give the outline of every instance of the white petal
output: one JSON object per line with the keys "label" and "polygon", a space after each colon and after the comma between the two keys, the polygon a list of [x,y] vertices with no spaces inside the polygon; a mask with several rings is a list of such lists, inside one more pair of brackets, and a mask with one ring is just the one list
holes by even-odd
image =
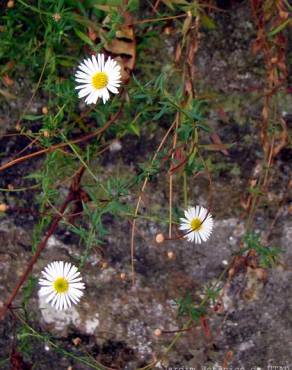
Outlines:
{"label": "white petal", "polygon": [[115,87],[120,87],[121,81],[120,81],[117,79],[110,78],[112,77],[110,75],[109,78],[108,85]]}
{"label": "white petal", "polygon": [[187,217],[188,221],[190,221],[194,218],[193,213],[193,208],[189,208],[186,212],[187,212]]}
{"label": "white petal", "polygon": [[179,227],[180,230],[191,230],[190,225],[188,224],[181,224]]}
{"label": "white petal", "polygon": [[88,84],[82,84],[75,87],[75,89],[79,89],[88,88],[93,89],[93,87],[91,83],[86,83]]}
{"label": "white petal", "polygon": [[82,297],[84,293],[82,293],[84,292],[78,289],[74,289],[76,288],[70,286],[69,289],[68,293],[71,298],[71,296],[74,297],[78,297],[78,298]]}
{"label": "white petal", "polygon": [[68,295],[66,294],[64,295],[67,305],[68,308],[71,307],[71,301]]}
{"label": "white petal", "polygon": [[68,299],[70,299],[73,303],[77,304],[78,303],[80,299],[71,295],[68,295]]}
{"label": "white petal", "polygon": [[117,94],[119,93],[118,89],[115,87],[111,85],[108,85],[107,87],[112,93]]}
{"label": "white petal", "polygon": [[188,234],[187,233],[188,240],[191,242],[193,242],[195,235],[195,234],[196,233],[192,232]]}
{"label": "white petal", "polygon": [[91,92],[88,96],[85,101],[87,104],[91,104],[93,101],[94,91],[91,91]]}
{"label": "white petal", "polygon": [[91,89],[90,88],[86,88],[84,89],[79,91],[78,93],[78,97],[81,98],[85,96],[90,94],[91,93]]}
{"label": "white petal", "polygon": [[201,207],[199,211],[199,213],[198,218],[202,220],[203,222],[205,219],[207,214],[207,210],[205,208]]}
{"label": "white petal", "polygon": [[93,102],[95,105],[99,97],[99,92],[97,89],[94,93],[93,98]]}
{"label": "white petal", "polygon": [[56,296],[56,299],[52,301],[52,305],[54,305],[58,311],[60,308],[59,309],[60,305],[60,300],[61,298],[59,294]]}
{"label": "white petal", "polygon": [[90,71],[91,74],[95,73],[95,69],[90,59],[90,58],[86,59],[85,58],[84,62],[86,66],[87,66]]}
{"label": "white petal", "polygon": [[190,207],[192,208],[189,208],[189,213],[191,220],[192,220],[197,217],[196,214],[196,209],[194,207]]}
{"label": "white petal", "polygon": [[65,310],[69,308],[69,304],[68,304],[66,299],[66,295],[64,295],[63,298],[63,302],[64,308]]}
{"label": "white petal", "polygon": [[201,238],[204,242],[207,241],[208,237],[205,235],[203,235],[202,233],[200,234]]}
{"label": "white petal", "polygon": [[57,294],[55,291],[53,292],[46,298],[46,302],[48,303],[56,298]]}
{"label": "white petal", "polygon": [[40,278],[42,279],[39,279],[39,285],[44,286],[52,286],[53,281],[51,281],[44,279]]}
{"label": "white petal", "polygon": [[68,278],[68,274],[72,265],[70,264],[72,263],[66,262],[65,261],[64,268],[64,277],[68,280],[69,280]]}
{"label": "white petal", "polygon": [[80,70],[87,74],[90,74],[91,76],[92,73],[90,69],[83,63],[81,63],[78,67]]}
{"label": "white petal", "polygon": [[60,276],[64,277],[64,262],[63,261],[59,261],[59,270],[61,275]]}
{"label": "white petal", "polygon": [[77,267],[71,264],[70,263],[70,268],[67,274],[66,273],[66,277],[69,281],[78,271],[78,275],[79,273]]}
{"label": "white petal", "polygon": [[97,73],[99,70],[99,68],[96,57],[93,55],[92,58],[92,62],[94,67]]}
{"label": "white petal", "polygon": [[108,90],[105,88],[103,92],[102,98],[103,100],[104,105],[109,98],[110,97],[109,94]]}
{"label": "white petal", "polygon": [[104,55],[102,54],[98,54],[98,64],[100,71],[103,71],[104,67]]}
{"label": "white petal", "polygon": [[200,238],[198,233],[195,233],[195,243],[196,243],[200,244]]}
{"label": "white petal", "polygon": [[62,309],[67,309],[67,304],[65,299],[65,295],[63,293],[61,297]]}
{"label": "white petal", "polygon": [[83,78],[79,77],[76,77],[75,80],[77,83],[82,84],[88,84],[92,85],[92,77]]}
{"label": "white petal", "polygon": [[48,295],[54,292],[54,288],[51,286],[47,287],[43,287],[39,290],[39,294],[42,296]]}
{"label": "white petal", "polygon": [[75,81],[78,82],[85,84],[91,84],[91,78],[84,79],[82,78],[76,78]]}
{"label": "white petal", "polygon": [[55,278],[55,271],[52,265],[52,264],[48,266],[42,271],[42,274],[49,280],[53,281]]}
{"label": "white petal", "polygon": [[72,278],[69,280],[70,284],[82,281],[82,277],[77,277],[75,278],[76,277]]}
{"label": "white petal", "polygon": [[70,287],[77,289],[85,289],[85,284],[83,283],[78,282],[76,283],[70,283]]}
{"label": "white petal", "polygon": [[92,78],[92,76],[90,74],[79,71],[77,71],[75,75],[75,77],[77,77],[85,79]]}

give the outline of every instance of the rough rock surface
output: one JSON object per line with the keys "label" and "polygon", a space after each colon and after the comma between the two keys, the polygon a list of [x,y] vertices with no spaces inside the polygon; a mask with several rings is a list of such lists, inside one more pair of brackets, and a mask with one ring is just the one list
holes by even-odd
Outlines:
{"label": "rough rock surface", "polygon": [[[136,258],[137,287],[134,291],[131,287],[130,274],[127,270],[129,254],[128,243],[121,239],[115,241],[109,240],[111,246],[108,254],[114,247],[116,254],[123,255],[119,262],[109,262],[108,267],[101,269],[93,259],[84,267],[82,272],[87,286],[86,293],[80,305],[61,313],[54,310],[38,297],[37,286],[30,302],[30,315],[38,320],[41,329],[50,333],[59,340],[70,337],[80,337],[85,343],[90,341],[92,348],[100,348],[97,358],[124,369],[135,369],[151,361],[154,355],[159,357],[173,336],[165,333],[158,337],[153,333],[157,329],[168,332],[180,329],[182,320],[177,318],[175,300],[181,292],[192,291],[195,297],[199,297],[204,286],[214,281],[224,269],[232,254],[237,250],[239,241],[243,231],[242,223],[232,218],[216,221],[213,237],[204,247],[191,246],[186,242],[174,242],[164,246],[158,246],[153,240],[151,231],[145,232],[144,239],[137,242]],[[224,313],[211,315],[210,325],[214,338],[212,345],[205,339],[199,326],[182,336],[175,348],[170,354],[168,366],[194,367],[202,365],[211,366],[222,364],[225,354],[232,350],[233,355],[229,363],[234,367],[266,367],[269,360],[283,366],[287,363],[291,364],[291,351],[292,339],[290,327],[292,310],[292,298],[290,286],[292,274],[290,269],[280,267],[270,271],[265,285],[251,274],[239,273],[234,282],[235,286],[228,292],[228,296],[224,301]],[[10,292],[30,255],[24,244],[29,242],[29,236],[26,231],[6,221],[1,221],[1,237],[9,246],[9,251],[1,253],[1,298],[2,303]],[[79,247],[72,245],[65,245],[53,237],[34,270],[34,276],[38,277],[40,271],[46,263],[54,259],[68,259],[69,255],[74,255]],[[291,223],[284,223],[283,228],[283,238],[277,240],[285,250],[285,260],[288,266],[292,261],[291,239],[292,233]],[[256,279],[256,283],[251,286],[257,291],[247,300],[243,293],[245,289],[250,288],[250,279]],[[115,349],[109,358],[101,352],[108,344],[120,352],[115,356]],[[7,355],[8,348],[1,345],[1,356]],[[171,249],[176,256],[169,260],[166,253]],[[121,271],[126,273],[126,279],[119,278]],[[17,267],[10,260],[18,261]],[[53,350],[48,345],[47,353]],[[78,368],[88,368],[78,364]],[[154,228],[149,225],[148,230]]]}
{"label": "rough rock surface", "polygon": [[[136,370],[162,355],[173,338],[174,332],[182,327],[184,319],[177,317],[176,299],[189,291],[195,302],[199,302],[205,288],[216,281],[238,250],[244,228],[239,205],[242,190],[246,188],[247,177],[261,155],[256,138],[251,139],[258,128],[251,125],[249,117],[259,117],[259,106],[244,92],[262,88],[263,69],[258,66],[260,59],[250,55],[249,44],[255,33],[245,4],[216,18],[217,32],[207,32],[201,37],[205,47],[199,50],[198,69],[203,90],[223,92],[229,120],[221,125],[217,112],[211,112],[210,119],[226,139],[239,144],[229,150],[230,156],[224,160],[229,166],[237,164],[239,173],[229,174],[227,168],[218,171],[214,192],[213,207],[216,216],[215,229],[209,242],[202,246],[191,245],[184,241],[173,241],[158,245],[154,240],[157,233],[163,231],[153,222],[138,222],[135,256],[136,288],[132,289],[129,244],[130,224],[110,219],[107,223],[109,233],[103,246],[107,266],[102,266],[100,253],[91,253],[82,271],[87,289],[81,304],[65,312],[56,312],[38,296],[38,288],[35,284],[25,315],[28,321],[38,332],[49,333],[54,342],[71,353],[81,356],[85,347],[96,360],[107,366],[127,370]],[[286,263],[268,271],[266,279],[262,279],[252,270],[240,270],[223,292],[223,312],[210,312],[209,324],[212,336],[206,339],[199,324],[184,333],[166,357],[155,368],[201,369],[201,365],[216,369],[224,364],[230,368],[263,369],[270,365],[292,368],[292,271],[292,226],[288,219],[288,208],[286,204],[271,237],[271,244],[285,249],[281,259]],[[26,214],[9,214],[0,217],[0,307],[4,304],[31,256],[31,232],[36,218]],[[29,337],[34,347],[29,350],[39,370],[54,369],[89,369],[89,365],[80,363],[56,350],[47,337],[39,340]],[[43,266],[54,260],[69,260],[77,263],[83,247],[61,229],[50,240],[33,271],[33,277],[38,278]],[[288,175],[287,150],[275,163],[274,191],[270,193],[272,207],[268,211],[260,213],[256,221],[259,233],[267,228],[276,211],[275,205],[285,191]],[[9,369],[8,358],[14,337],[25,337],[26,333],[20,332],[10,315],[0,326],[0,369]],[[109,176],[115,167],[120,166],[125,171],[133,171],[130,160],[126,163],[127,153],[137,150],[140,144],[122,142],[122,151],[104,165],[105,176]],[[22,177],[29,172],[31,164],[37,167],[41,162],[34,161],[6,172],[0,186],[6,187],[11,182],[16,186],[21,185]],[[206,204],[208,180],[198,178],[190,192],[190,198],[201,204]],[[167,204],[163,178],[158,183],[150,184],[149,197],[153,204]],[[26,192],[20,200],[13,194],[0,196],[9,206],[29,204],[33,193]],[[19,140],[12,137],[9,141],[1,140],[1,151],[11,156],[18,151]],[[289,98],[282,98],[283,109],[289,109]],[[18,307],[22,297],[20,295],[13,306]],[[163,332],[160,336],[154,335],[157,328]],[[226,33],[230,34],[230,43],[226,44]],[[7,112],[13,116],[13,103]],[[225,274],[220,287],[224,287]],[[1,113],[0,122],[6,117]],[[135,196],[129,200],[135,202]]]}

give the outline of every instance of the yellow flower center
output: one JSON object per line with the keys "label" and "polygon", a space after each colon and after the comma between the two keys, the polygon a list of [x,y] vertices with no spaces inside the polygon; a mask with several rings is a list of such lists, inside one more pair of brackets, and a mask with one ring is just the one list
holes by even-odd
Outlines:
{"label": "yellow flower center", "polygon": [[101,89],[107,86],[108,82],[108,75],[106,73],[102,72],[96,72],[92,77],[92,84],[95,89]]}
{"label": "yellow flower center", "polygon": [[59,293],[65,293],[67,292],[69,288],[69,284],[67,280],[63,277],[60,277],[55,280],[53,285],[56,292]]}
{"label": "yellow flower center", "polygon": [[198,218],[194,218],[190,223],[190,224],[192,231],[199,231],[201,229],[202,225],[202,221]]}

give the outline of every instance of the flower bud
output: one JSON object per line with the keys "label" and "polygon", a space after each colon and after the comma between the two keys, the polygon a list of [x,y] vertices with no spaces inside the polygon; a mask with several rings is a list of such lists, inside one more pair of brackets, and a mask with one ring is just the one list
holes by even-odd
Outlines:
{"label": "flower bud", "polygon": [[8,208],[8,206],[6,204],[2,203],[0,203],[0,212],[6,212]]}
{"label": "flower bud", "polygon": [[160,234],[157,234],[155,239],[156,241],[156,243],[160,244],[164,242],[165,239],[163,234],[162,233],[158,233]]}
{"label": "flower bud", "polygon": [[157,337],[161,336],[162,332],[161,329],[157,328],[156,330],[155,328],[154,335]]}

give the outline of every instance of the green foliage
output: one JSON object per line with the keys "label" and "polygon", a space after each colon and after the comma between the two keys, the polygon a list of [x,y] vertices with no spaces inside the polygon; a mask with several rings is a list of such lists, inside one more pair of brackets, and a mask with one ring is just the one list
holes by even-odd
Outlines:
{"label": "green foliage", "polygon": [[28,327],[24,325],[23,325],[18,329],[17,336],[18,344],[18,348],[19,352],[28,357],[32,355],[33,351],[33,343],[31,339],[30,331]]}
{"label": "green foliage", "polygon": [[220,293],[221,289],[222,288],[214,286],[216,287],[209,285],[211,286],[206,286],[204,291],[205,295],[205,300],[208,301],[213,305],[216,303]]}
{"label": "green foliage", "polygon": [[[103,246],[109,233],[105,220],[110,219],[113,224],[126,220],[131,224],[135,218],[164,224],[168,222],[167,206],[155,204],[151,211],[136,211],[136,201],[146,180],[155,185],[157,180],[166,177],[167,187],[171,170],[175,167],[173,179],[175,189],[184,189],[173,200],[171,207],[173,224],[177,223],[182,213],[182,203],[188,204],[188,190],[193,184],[194,175],[211,172],[216,175],[225,170],[236,177],[241,173],[239,166],[224,159],[218,160],[209,154],[205,159],[206,150],[211,150],[210,137],[212,130],[209,117],[212,101],[194,92],[192,99],[186,92],[187,63],[174,61],[172,48],[180,42],[183,54],[188,44],[187,39],[191,20],[199,14],[202,27],[211,32],[217,27],[203,3],[183,0],[165,0],[155,13],[151,2],[127,1],[126,10],[134,13],[136,51],[138,56],[135,67],[128,84],[124,85],[119,95],[113,96],[108,103],[87,107],[77,97],[74,78],[76,67],[85,56],[102,51],[105,43],[116,39],[116,33],[125,20],[121,10],[126,4],[121,0],[37,0],[18,0],[13,8],[5,9],[0,26],[0,76],[2,80],[7,74],[16,84],[15,90],[25,101],[38,100],[46,109],[30,110],[30,103],[22,108],[20,114],[21,134],[31,140],[34,150],[44,150],[41,165],[22,179],[31,181],[37,190],[33,204],[38,206],[39,218],[32,233],[32,252],[34,252],[68,193],[72,179],[82,164],[85,170],[80,186],[87,198],[79,202],[79,213],[72,222],[69,216],[76,206],[71,204],[61,221],[62,227],[78,236],[80,254],[75,257],[82,268],[95,248]],[[24,322],[17,334],[20,351],[29,356],[33,356],[33,339],[47,343],[57,351],[82,363],[90,368],[103,369],[89,355],[67,352],[58,346],[50,336],[36,331]],[[215,304],[221,290],[215,286],[206,286],[203,299],[197,304],[189,292],[177,300],[178,316],[196,322],[205,314],[209,303]],[[126,170],[114,175],[103,165],[107,160],[101,153],[106,153],[114,158],[111,162],[122,160],[124,153],[115,156],[109,149],[114,141],[123,139],[135,145],[140,142],[142,154],[130,148],[129,154],[131,165]],[[244,252],[255,250],[262,267],[272,267],[278,260],[281,249],[263,246],[257,234],[246,234]],[[238,111],[238,123],[246,123],[246,118],[241,116],[243,102],[239,93],[234,93],[230,96],[217,96],[215,105],[224,103],[225,113]],[[23,307],[28,320],[30,298],[36,285],[36,278],[30,276],[23,290]],[[80,142],[75,140],[104,127],[118,111],[120,116],[102,134]],[[171,44],[164,31],[163,16],[176,31]],[[271,31],[268,36],[275,36],[289,25],[288,19]],[[97,35],[101,28],[107,29],[106,35],[96,40],[90,36],[90,30]],[[254,196],[264,195],[260,187],[246,189]],[[28,86],[30,97],[22,86],[23,79]],[[272,126],[268,130],[277,133],[276,127]]]}
{"label": "green foliage", "polygon": [[178,309],[178,316],[186,316],[193,321],[196,322],[200,319],[201,316],[205,314],[205,305],[195,305],[195,304],[191,295],[188,291],[184,297],[180,297],[177,301]]}
{"label": "green foliage", "polygon": [[242,253],[243,253],[250,250],[254,250],[257,254],[259,257],[260,266],[267,268],[275,266],[276,265],[279,259],[279,255],[284,251],[282,249],[278,247],[266,246],[262,245],[260,240],[260,236],[254,233],[247,233],[244,238],[245,246],[242,251]]}
{"label": "green foliage", "polygon": [[30,276],[27,281],[26,284],[23,289],[23,304],[25,309],[27,309],[28,303],[29,305],[29,300],[33,291],[37,284],[37,278],[33,276]]}

